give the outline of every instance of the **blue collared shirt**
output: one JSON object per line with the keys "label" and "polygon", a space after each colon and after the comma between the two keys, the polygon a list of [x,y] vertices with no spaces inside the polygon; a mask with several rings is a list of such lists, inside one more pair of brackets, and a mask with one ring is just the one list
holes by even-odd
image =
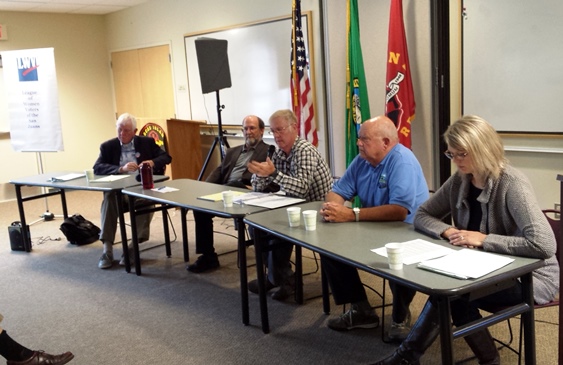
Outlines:
{"label": "blue collared shirt", "polygon": [[359,155],[354,159],[340,180],[334,184],[333,191],[348,201],[358,195],[362,207],[371,207],[389,204],[399,205],[407,209],[408,213],[405,222],[412,224],[416,210],[429,196],[427,184],[420,165],[412,151],[398,143],[377,166],[373,166]]}

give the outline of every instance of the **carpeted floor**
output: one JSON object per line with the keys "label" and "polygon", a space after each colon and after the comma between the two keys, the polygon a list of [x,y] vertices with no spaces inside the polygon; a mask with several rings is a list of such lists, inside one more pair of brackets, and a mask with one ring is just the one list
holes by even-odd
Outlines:
{"label": "carpeted floor", "polygon": [[[238,269],[236,262],[236,234],[231,220],[215,219],[216,250],[220,253],[221,268],[211,273],[193,274],[186,271],[179,239],[172,244],[172,257],[166,257],[164,247],[148,248],[159,244],[163,225],[157,215],[151,224],[151,240],[141,245],[143,276],[128,274],[116,263],[121,253],[120,244],[115,247],[116,265],[110,270],[98,270],[97,262],[102,250],[101,242],[79,247],[68,244],[59,229],[62,219],[37,222],[30,227],[34,250],[30,253],[10,251],[7,226],[19,218],[16,201],[0,202],[0,311],[5,317],[2,325],[12,337],[31,348],[57,353],[69,350],[76,354],[72,364],[352,364],[368,364],[393,351],[396,346],[381,342],[380,330],[359,330],[346,333],[335,332],[326,327],[327,316],[322,313],[319,273],[312,253],[304,250],[304,272],[311,273],[304,278],[305,297],[310,299],[302,306],[291,300],[281,303],[268,299],[271,333],[266,335],[261,332],[258,297],[250,293],[250,326],[243,326],[241,316]],[[536,312],[537,364],[557,364],[557,307]],[[72,192],[67,194],[69,213],[80,213],[98,225],[101,194],[93,192]],[[41,199],[25,203],[26,219],[33,222],[48,208],[52,213],[61,214],[59,198]],[[440,354],[438,340],[423,358],[422,364],[440,364]],[[471,353],[463,340],[455,340],[456,361],[470,357]],[[189,243],[191,262],[195,259],[193,221],[189,213]],[[418,293],[411,309],[415,318],[424,304],[425,296]],[[492,332],[497,338],[508,338],[507,326],[503,323],[493,327]],[[381,289],[382,280],[362,273],[366,284],[375,289]],[[516,356],[504,348],[500,353],[504,364],[516,364]],[[171,219],[179,238],[180,230],[179,212],[171,211]],[[368,289],[371,305],[381,305],[380,299]],[[249,265],[253,262],[254,250],[248,248]],[[249,278],[255,278],[255,267],[249,267]],[[343,309],[332,304],[333,316]],[[513,326],[517,332],[520,320],[514,319]],[[389,308],[386,312],[386,323],[389,323]]]}

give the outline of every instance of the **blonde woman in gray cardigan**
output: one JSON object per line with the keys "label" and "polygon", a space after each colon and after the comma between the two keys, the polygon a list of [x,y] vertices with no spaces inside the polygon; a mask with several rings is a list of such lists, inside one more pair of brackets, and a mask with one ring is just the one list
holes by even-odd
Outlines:
{"label": "blonde woman in gray cardigan", "polygon": [[[431,236],[447,239],[452,245],[505,254],[544,259],[544,265],[533,272],[534,299],[536,303],[541,304],[551,301],[559,290],[559,266],[555,256],[556,244],[553,232],[537,202],[531,184],[523,174],[507,164],[501,139],[489,123],[477,116],[464,116],[449,127],[444,136],[448,148],[445,154],[457,165],[457,170],[431,198],[421,205],[415,216],[414,222],[415,228]],[[436,338],[439,332],[437,307],[434,298],[430,297],[408,337],[392,355],[377,363],[381,365],[404,364],[419,364],[419,359]],[[513,305],[522,301],[522,288],[520,282],[516,282],[512,287],[473,301],[463,298],[453,301],[451,305],[453,325],[459,326],[480,318],[479,308],[486,309],[506,305]],[[489,331],[485,329],[464,338],[481,364],[500,364],[499,355]],[[445,224],[442,219],[451,214],[453,225]]]}

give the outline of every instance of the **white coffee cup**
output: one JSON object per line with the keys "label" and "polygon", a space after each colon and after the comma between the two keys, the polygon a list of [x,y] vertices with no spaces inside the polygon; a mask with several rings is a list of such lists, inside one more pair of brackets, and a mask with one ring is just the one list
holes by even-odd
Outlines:
{"label": "white coffee cup", "polygon": [[317,211],[315,210],[304,210],[302,214],[304,219],[306,231],[312,231],[316,230],[317,216]]}
{"label": "white coffee cup", "polygon": [[232,207],[233,205],[233,198],[234,194],[232,190],[231,192],[230,190],[228,191],[223,191],[222,194],[223,199],[224,207]]}
{"label": "white coffee cup", "polygon": [[403,267],[403,259],[404,249],[402,243],[392,242],[394,243],[387,243],[385,246],[388,258],[389,268],[393,270],[401,270]]}
{"label": "white coffee cup", "polygon": [[288,207],[287,210],[289,225],[291,227],[298,227],[300,226],[300,222],[301,208],[299,207]]}
{"label": "white coffee cup", "polygon": [[93,169],[86,169],[88,170],[84,170],[85,176],[87,181],[95,180],[94,179],[94,173]]}

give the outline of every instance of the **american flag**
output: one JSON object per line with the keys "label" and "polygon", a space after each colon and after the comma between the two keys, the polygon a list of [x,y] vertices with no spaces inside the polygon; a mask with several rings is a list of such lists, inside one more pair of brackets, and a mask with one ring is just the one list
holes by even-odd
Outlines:
{"label": "american flag", "polygon": [[301,13],[300,0],[293,0],[292,40],[291,65],[291,88],[292,108],[297,117],[300,137],[309,141],[315,146],[318,146],[318,140],[316,123],[314,118],[313,95],[309,79],[309,68],[301,22]]}

